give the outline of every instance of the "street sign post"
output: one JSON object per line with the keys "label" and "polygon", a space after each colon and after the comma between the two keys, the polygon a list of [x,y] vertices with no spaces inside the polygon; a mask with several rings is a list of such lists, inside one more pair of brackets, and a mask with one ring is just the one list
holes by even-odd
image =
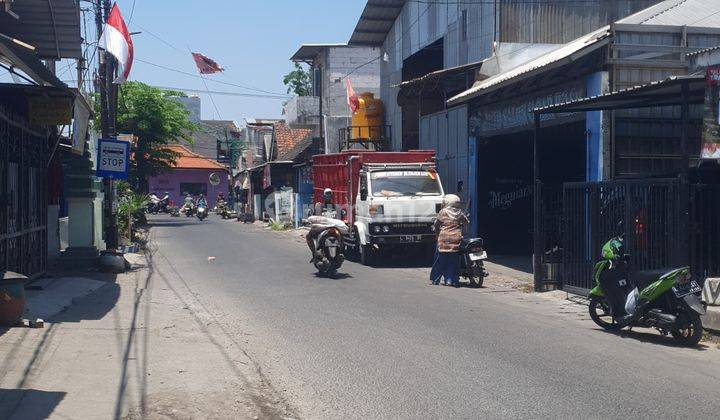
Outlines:
{"label": "street sign post", "polygon": [[123,141],[108,139],[100,139],[98,142],[98,155],[96,175],[98,177],[120,180],[128,179],[129,145],[128,141]]}

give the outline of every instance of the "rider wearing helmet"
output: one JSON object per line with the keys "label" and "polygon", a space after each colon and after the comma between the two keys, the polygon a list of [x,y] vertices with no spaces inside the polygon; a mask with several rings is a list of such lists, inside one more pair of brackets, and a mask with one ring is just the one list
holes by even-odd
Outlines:
{"label": "rider wearing helmet", "polygon": [[[332,200],[333,200],[333,191],[329,188],[325,188],[323,191],[323,202],[317,202],[314,207],[314,216],[324,216],[334,218],[336,218],[336,207]],[[315,240],[326,227],[312,226],[306,237],[306,241],[313,257],[316,256]]]}

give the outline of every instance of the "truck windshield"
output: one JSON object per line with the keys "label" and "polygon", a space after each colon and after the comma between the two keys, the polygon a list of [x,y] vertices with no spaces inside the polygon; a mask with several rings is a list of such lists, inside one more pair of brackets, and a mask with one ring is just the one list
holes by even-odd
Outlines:
{"label": "truck windshield", "polygon": [[434,195],[441,195],[441,189],[437,174],[435,171],[384,171],[382,172],[372,172],[370,175],[372,195],[376,197],[409,196]]}

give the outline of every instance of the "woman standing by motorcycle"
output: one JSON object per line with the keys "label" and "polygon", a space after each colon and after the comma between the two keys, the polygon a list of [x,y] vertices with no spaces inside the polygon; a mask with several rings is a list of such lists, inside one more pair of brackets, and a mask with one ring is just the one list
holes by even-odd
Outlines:
{"label": "woman standing by motorcycle", "polygon": [[439,212],[435,222],[435,231],[439,232],[434,260],[430,275],[431,285],[439,285],[441,277],[444,277],[445,285],[457,287],[459,282],[459,272],[460,260],[459,251],[462,238],[462,227],[470,223],[461,208],[461,199],[456,195],[450,194],[445,197],[444,204],[444,208]]}

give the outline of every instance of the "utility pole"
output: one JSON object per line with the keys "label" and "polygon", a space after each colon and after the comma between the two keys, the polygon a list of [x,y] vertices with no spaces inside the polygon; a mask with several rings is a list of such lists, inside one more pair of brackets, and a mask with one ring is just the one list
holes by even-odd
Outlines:
{"label": "utility pole", "polygon": [[[104,50],[98,50],[98,83],[100,98],[101,137],[107,139],[115,134],[115,109],[112,92],[114,88],[112,83],[113,69],[112,60]],[[114,183],[112,179],[107,178],[103,179],[104,191],[105,237],[107,249],[118,249],[118,241],[117,222],[113,206],[114,200]],[[110,9],[110,0],[95,0],[95,12],[97,35],[99,40],[103,31],[103,27]]]}

